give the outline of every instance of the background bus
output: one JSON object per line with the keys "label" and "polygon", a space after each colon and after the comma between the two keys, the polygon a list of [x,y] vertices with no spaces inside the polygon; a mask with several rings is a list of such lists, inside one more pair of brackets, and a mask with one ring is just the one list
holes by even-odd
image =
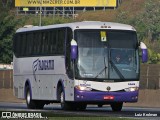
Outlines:
{"label": "background bus", "polygon": [[54,102],[60,102],[62,109],[69,110],[69,109],[80,110],[86,109],[87,104],[97,104],[99,107],[105,104],[110,104],[113,111],[121,111],[124,102],[137,102],[138,96],[140,70],[139,51],[139,45],[142,50],[142,61],[147,62],[147,49],[144,43],[140,43],[137,39],[136,31],[132,26],[123,24],[104,22],[84,21],[86,22],[69,23],[65,24],[53,25],[38,27],[31,26],[27,28],[21,28],[17,30],[13,40],[14,51],[13,66],[14,78],[13,76],[14,84],[14,95],[19,98],[26,99],[26,101],[28,108],[42,109],[46,103],[47,104]]}

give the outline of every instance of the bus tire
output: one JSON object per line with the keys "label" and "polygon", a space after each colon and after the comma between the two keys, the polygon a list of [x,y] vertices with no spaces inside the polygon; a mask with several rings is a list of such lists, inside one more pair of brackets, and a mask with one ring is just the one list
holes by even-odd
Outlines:
{"label": "bus tire", "polygon": [[29,88],[29,86],[27,86],[26,89],[26,98],[27,108],[30,109],[43,109],[44,105],[45,105],[44,102],[37,100],[32,100],[31,97],[31,92]]}
{"label": "bus tire", "polygon": [[60,88],[59,86],[58,90],[58,94],[59,98],[58,98],[60,102],[61,106],[62,109],[65,110],[71,110],[71,107],[69,103],[65,101],[65,94],[61,86]]}
{"label": "bus tire", "polygon": [[98,107],[101,108],[103,107],[103,104],[98,104]]}
{"label": "bus tire", "polygon": [[123,106],[123,102],[118,102],[116,103],[111,103],[112,112],[113,111],[121,111]]}
{"label": "bus tire", "polygon": [[36,109],[43,109],[45,104],[44,103],[43,101],[37,101],[39,100],[33,102],[35,102]]}
{"label": "bus tire", "polygon": [[26,96],[25,97],[28,110],[29,109],[35,109],[36,108],[35,103],[36,102],[32,100],[31,96],[31,92],[29,86],[26,86]]}
{"label": "bus tire", "polygon": [[77,110],[84,111],[86,109],[87,105],[88,104],[82,103],[78,103]]}

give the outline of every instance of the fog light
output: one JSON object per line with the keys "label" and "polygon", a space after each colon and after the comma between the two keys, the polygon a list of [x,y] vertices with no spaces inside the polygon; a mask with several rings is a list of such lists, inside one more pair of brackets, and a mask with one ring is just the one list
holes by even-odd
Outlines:
{"label": "fog light", "polygon": [[136,97],[132,97],[132,100],[136,99],[134,98]]}
{"label": "fog light", "polygon": [[135,96],[131,98],[134,100],[138,99],[138,96]]}
{"label": "fog light", "polygon": [[138,99],[138,96],[136,96],[135,99]]}

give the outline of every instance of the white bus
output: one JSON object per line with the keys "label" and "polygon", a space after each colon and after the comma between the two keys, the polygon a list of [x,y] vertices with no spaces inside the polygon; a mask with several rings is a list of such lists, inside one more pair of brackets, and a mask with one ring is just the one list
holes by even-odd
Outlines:
{"label": "white bus", "polygon": [[85,110],[88,103],[89,104],[95,104],[101,107],[106,104],[110,104],[113,111],[121,111],[124,102],[137,102],[138,97],[140,70],[139,48],[142,48],[142,62],[147,62],[147,49],[144,43],[138,41],[136,31],[132,26],[118,23],[104,22],[85,21],[81,22],[36,27],[32,26],[27,28],[21,28],[17,30],[13,40],[14,58],[13,57],[14,87],[14,94],[17,98],[26,99],[27,107],[33,109],[42,109],[46,103],[47,104],[57,102],[61,103],[62,109],[69,110]]}

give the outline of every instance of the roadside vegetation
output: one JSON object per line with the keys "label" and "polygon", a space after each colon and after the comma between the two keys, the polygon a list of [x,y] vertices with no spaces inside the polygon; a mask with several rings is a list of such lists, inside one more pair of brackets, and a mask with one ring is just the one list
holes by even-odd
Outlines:
{"label": "roadside vegetation", "polygon": [[[160,5],[160,1],[158,0],[129,0],[127,1],[123,0],[123,1],[119,8],[110,10],[102,11],[104,10],[94,11],[90,11],[82,13],[78,13],[80,14],[73,20],[72,18],[52,17],[54,16],[46,17],[42,17],[42,25],[65,23],[79,21],[89,21],[87,20],[96,21],[100,21],[117,22],[127,24],[129,24],[135,27],[137,31],[139,40],[142,41],[147,44],[149,55],[149,64],[160,64],[160,26],[159,22],[160,18],[160,11],[159,7]],[[12,60],[12,38],[15,32],[19,27],[23,27],[25,25],[31,24],[37,26],[39,25],[39,16],[32,15],[28,15],[28,16],[23,15],[16,16],[16,11],[14,7],[14,5],[8,5],[4,8],[0,0],[0,63],[10,63]]]}
{"label": "roadside vegetation", "polygon": [[119,118],[105,117],[52,117],[48,119],[51,120],[133,120],[135,119],[127,118]]}

